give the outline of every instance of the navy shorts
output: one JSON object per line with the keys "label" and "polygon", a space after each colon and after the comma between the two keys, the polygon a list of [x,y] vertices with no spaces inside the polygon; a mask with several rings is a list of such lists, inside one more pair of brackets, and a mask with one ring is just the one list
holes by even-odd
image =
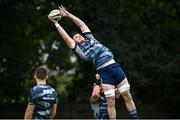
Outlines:
{"label": "navy shorts", "polygon": [[125,75],[125,74],[119,64],[115,63],[110,65],[109,65],[98,70],[98,74],[99,73],[103,84],[108,84],[116,86],[117,85],[123,80],[124,80],[126,76]]}

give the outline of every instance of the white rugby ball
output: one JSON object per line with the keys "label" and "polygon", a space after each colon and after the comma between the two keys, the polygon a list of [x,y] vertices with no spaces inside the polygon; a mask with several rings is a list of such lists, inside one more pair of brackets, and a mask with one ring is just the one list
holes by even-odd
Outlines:
{"label": "white rugby ball", "polygon": [[59,9],[54,9],[56,10],[52,10],[49,14],[49,16],[53,18],[53,19],[57,21],[61,19],[61,17],[62,17],[60,12]]}

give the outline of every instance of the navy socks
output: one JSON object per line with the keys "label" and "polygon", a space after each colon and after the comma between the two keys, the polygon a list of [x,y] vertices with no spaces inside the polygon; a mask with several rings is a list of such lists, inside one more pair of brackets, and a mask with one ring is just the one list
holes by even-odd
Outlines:
{"label": "navy socks", "polygon": [[137,110],[136,109],[129,112],[129,113],[132,119],[139,119],[139,117],[137,113]]}

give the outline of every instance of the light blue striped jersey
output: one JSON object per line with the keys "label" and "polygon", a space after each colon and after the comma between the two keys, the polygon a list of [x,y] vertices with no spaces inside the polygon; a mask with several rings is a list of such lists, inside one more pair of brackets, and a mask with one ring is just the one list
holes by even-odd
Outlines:
{"label": "light blue striped jersey", "polygon": [[111,60],[112,58],[113,60],[113,55],[111,51],[106,47],[100,43],[100,42],[95,39],[91,32],[86,32],[82,34],[85,38],[85,43],[81,44],[76,44],[74,49],[73,50],[83,59],[91,63],[95,64],[95,67],[96,65],[97,70],[107,62]]}
{"label": "light blue striped jersey", "polygon": [[35,108],[33,112],[33,119],[50,119],[50,115],[52,106],[57,103],[57,93],[54,88],[53,89],[50,85],[46,84],[43,84],[35,86],[30,90],[29,100],[29,103],[27,104],[31,105],[35,105]]}
{"label": "light blue striped jersey", "polygon": [[90,102],[91,108],[94,113],[94,119],[102,120],[106,119],[110,119],[109,118],[107,107],[107,102],[105,96],[101,96],[97,102],[92,102],[91,98],[90,97]]}

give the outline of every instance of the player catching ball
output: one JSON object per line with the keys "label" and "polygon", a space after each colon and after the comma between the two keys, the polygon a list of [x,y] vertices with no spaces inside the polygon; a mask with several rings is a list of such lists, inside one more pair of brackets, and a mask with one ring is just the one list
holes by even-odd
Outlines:
{"label": "player catching ball", "polygon": [[59,9],[62,16],[62,17],[66,17],[73,21],[80,29],[82,33],[83,34],[77,33],[71,38],[58,22],[53,19],[51,18],[53,17],[48,16],[49,18],[54,24],[57,29],[57,30],[66,43],[68,47],[78,54],[81,58],[95,65],[97,70],[101,77],[102,81],[102,85],[105,96],[106,96],[108,113],[110,119],[114,119],[116,118],[115,99],[115,89],[117,88],[119,91],[122,97],[124,98],[126,107],[129,112],[129,113],[133,119],[138,119],[138,116],[135,105],[130,92],[130,86],[127,78],[120,66],[120,65],[115,62],[112,52],[105,46],[95,39],[87,25],[80,19],[68,11],[62,6],[60,6]]}

